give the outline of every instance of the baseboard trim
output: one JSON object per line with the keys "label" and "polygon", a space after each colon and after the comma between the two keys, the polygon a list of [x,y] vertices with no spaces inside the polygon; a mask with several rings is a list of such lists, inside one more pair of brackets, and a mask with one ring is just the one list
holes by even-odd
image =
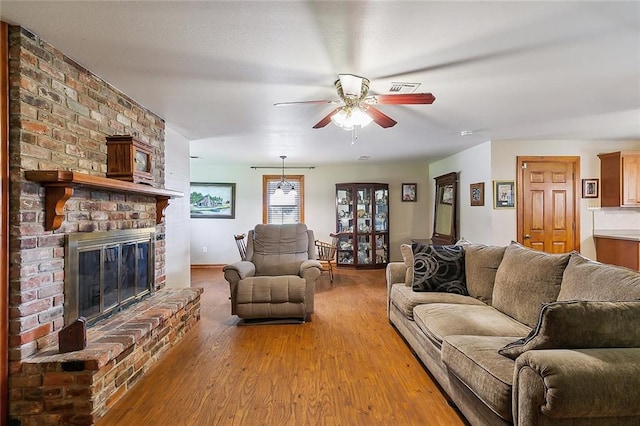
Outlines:
{"label": "baseboard trim", "polygon": [[193,264],[189,266],[192,269],[219,269],[225,266],[224,264],[197,264],[195,265]]}

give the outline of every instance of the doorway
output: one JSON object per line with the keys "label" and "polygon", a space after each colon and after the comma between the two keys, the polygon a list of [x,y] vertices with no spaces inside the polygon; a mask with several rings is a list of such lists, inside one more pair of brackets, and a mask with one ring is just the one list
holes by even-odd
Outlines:
{"label": "doorway", "polygon": [[567,253],[574,250],[579,251],[580,245],[578,182],[579,178],[580,156],[554,156],[522,157],[518,156],[517,161],[518,178],[517,183],[517,240],[522,244],[533,249],[550,253]]}

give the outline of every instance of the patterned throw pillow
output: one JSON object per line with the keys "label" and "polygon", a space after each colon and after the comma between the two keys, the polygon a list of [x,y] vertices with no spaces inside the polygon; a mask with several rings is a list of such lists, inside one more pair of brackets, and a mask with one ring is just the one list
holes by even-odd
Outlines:
{"label": "patterned throw pillow", "polygon": [[424,292],[444,292],[468,295],[465,282],[464,265],[464,251],[462,246],[446,245],[429,245],[414,243],[412,246],[414,257],[414,268],[413,291]]}

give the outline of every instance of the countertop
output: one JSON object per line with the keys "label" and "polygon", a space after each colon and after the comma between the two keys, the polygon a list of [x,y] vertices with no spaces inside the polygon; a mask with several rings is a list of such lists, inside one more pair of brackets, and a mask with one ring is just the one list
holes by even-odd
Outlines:
{"label": "countertop", "polygon": [[594,230],[593,235],[594,238],[605,238],[625,240],[636,241],[640,241],[640,230]]}

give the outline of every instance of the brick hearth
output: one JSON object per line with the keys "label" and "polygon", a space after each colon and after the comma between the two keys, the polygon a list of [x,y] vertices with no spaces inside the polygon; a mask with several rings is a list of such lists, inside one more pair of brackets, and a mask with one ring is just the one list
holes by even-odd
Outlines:
{"label": "brick hearth", "polygon": [[202,289],[193,288],[179,289],[168,289],[164,288],[152,296],[114,317],[105,320],[90,328],[87,334],[88,346],[85,350],[60,354],[56,348],[42,352],[22,363],[20,371],[13,374],[12,399],[12,413],[15,419],[19,418],[22,426],[52,424],[91,425],[126,393],[129,389],[167,350],[180,341],[186,332],[196,324],[200,316],[200,296]]}

